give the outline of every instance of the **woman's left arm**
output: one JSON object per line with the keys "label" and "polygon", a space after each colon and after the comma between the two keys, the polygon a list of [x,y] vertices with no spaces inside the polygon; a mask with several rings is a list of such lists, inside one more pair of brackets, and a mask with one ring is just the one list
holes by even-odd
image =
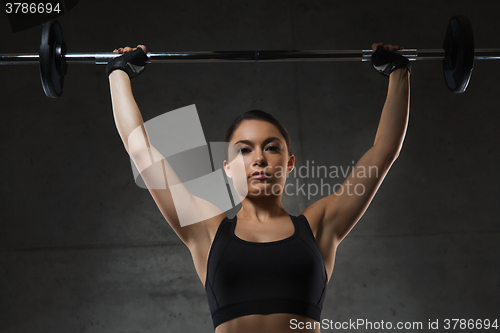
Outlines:
{"label": "woman's left arm", "polygon": [[405,68],[400,68],[391,73],[389,77],[389,83],[387,96],[375,138],[374,145],[363,155],[337,192],[321,199],[307,208],[304,213],[311,209],[311,213],[319,214],[317,239],[318,243],[338,245],[360,219],[368,207],[391,166],[399,155],[406,132],[409,115],[409,90],[410,86],[409,77],[409,71]]}

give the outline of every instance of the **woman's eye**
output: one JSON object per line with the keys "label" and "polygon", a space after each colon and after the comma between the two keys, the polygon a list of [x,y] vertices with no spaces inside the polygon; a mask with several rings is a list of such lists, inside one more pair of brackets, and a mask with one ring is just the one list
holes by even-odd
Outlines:
{"label": "woman's eye", "polygon": [[[236,151],[239,153],[245,154],[246,153],[250,152],[250,149],[246,148],[240,148]],[[273,151],[278,151],[279,149],[279,147],[277,146],[270,146],[266,149]]]}
{"label": "woman's eye", "polygon": [[238,153],[245,153],[249,151],[249,149],[247,148],[240,148],[239,150],[238,148]]}

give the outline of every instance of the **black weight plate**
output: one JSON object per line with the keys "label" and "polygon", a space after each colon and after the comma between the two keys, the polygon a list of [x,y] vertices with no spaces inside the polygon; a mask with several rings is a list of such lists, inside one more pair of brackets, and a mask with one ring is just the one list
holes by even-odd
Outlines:
{"label": "black weight plate", "polygon": [[445,52],[445,57],[443,60],[443,70],[446,83],[450,91],[456,93],[461,93],[465,92],[470,80],[474,64],[474,40],[472,27],[467,17],[463,16],[455,16],[450,19],[443,45]]}
{"label": "black weight plate", "polygon": [[53,98],[61,96],[63,90],[64,76],[67,71],[67,64],[62,59],[62,55],[66,54],[66,47],[64,41],[61,27],[57,20],[45,22],[42,29],[42,35],[39,50],[40,75],[44,91],[47,96]]}

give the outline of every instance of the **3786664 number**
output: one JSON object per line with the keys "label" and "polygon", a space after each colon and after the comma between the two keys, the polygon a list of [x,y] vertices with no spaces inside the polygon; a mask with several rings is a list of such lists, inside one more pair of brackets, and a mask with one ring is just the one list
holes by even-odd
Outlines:
{"label": "3786664 number", "polygon": [[9,14],[13,13],[16,14],[41,14],[45,13],[49,14],[53,12],[60,13],[61,11],[59,2],[53,4],[49,2],[47,3],[32,3],[26,2],[24,3],[6,3],[6,13]]}

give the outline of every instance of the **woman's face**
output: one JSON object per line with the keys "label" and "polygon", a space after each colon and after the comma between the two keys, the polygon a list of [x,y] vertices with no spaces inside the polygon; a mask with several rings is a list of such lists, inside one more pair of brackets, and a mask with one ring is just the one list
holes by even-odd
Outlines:
{"label": "woman's face", "polygon": [[[281,195],[285,185],[287,173],[292,171],[295,159],[294,155],[288,155],[288,148],[284,138],[276,127],[272,124],[268,122],[259,120],[244,120],[237,128],[232,135],[229,151],[229,163],[224,162],[224,166],[227,176],[232,178],[236,189],[239,194],[245,196],[259,197],[260,196]],[[239,153],[241,154],[241,158],[235,158]],[[254,173],[262,173],[257,175]]]}

